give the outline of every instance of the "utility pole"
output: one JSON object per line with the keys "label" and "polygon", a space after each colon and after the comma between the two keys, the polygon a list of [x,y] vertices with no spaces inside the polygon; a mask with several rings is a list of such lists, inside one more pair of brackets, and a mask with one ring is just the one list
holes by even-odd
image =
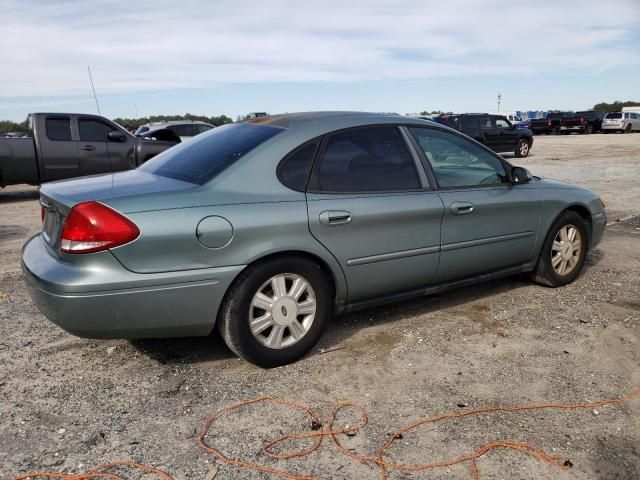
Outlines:
{"label": "utility pole", "polygon": [[500,110],[501,100],[502,96],[500,92],[499,92],[497,96],[497,107],[498,107],[497,111],[499,114]]}

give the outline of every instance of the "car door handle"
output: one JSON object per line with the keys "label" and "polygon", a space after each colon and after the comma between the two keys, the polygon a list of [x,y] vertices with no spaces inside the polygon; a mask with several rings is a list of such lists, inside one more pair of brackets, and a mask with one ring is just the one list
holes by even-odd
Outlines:
{"label": "car door handle", "polygon": [[468,214],[473,212],[474,208],[473,204],[468,202],[453,202],[450,207],[451,212],[455,215],[461,215]]}
{"label": "car door handle", "polygon": [[325,211],[320,213],[319,218],[320,223],[326,226],[333,226],[346,225],[352,221],[352,214],[347,211]]}
{"label": "car door handle", "polygon": [[85,145],[80,147],[80,149],[84,151],[91,151],[95,150],[95,146],[91,145]]}

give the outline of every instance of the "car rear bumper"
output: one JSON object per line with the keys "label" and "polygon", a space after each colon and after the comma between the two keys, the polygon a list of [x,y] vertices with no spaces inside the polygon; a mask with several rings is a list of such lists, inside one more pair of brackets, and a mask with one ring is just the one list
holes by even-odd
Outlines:
{"label": "car rear bumper", "polygon": [[620,124],[613,125],[609,125],[603,124],[601,128],[602,130],[611,131],[623,131],[625,127],[624,125],[618,125]]}
{"label": "car rear bumper", "polygon": [[244,266],[235,266],[153,274],[139,274],[128,271],[108,252],[83,256],[95,255],[90,263],[76,263],[52,256],[40,234],[29,240],[22,249],[22,266],[24,277],[32,298],[42,313],[50,320],[65,330],[75,335],[91,338],[141,338],[207,335],[213,328],[219,307],[228,287]]}

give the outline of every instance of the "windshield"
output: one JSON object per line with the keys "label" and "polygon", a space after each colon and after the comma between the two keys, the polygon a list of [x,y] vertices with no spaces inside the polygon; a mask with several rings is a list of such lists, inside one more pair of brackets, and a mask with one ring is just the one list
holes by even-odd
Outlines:
{"label": "windshield", "polygon": [[144,126],[140,126],[135,132],[135,135],[139,135],[144,133],[148,131],[149,131],[149,127]]}
{"label": "windshield", "polygon": [[258,146],[284,130],[283,128],[265,125],[238,123],[216,128],[200,135],[189,141],[167,150],[158,155],[141,166],[139,170],[158,175],[201,185],[209,181],[233,163]]}
{"label": "windshield", "polygon": [[618,112],[614,112],[616,113],[611,113],[607,114],[605,118],[610,119],[621,119],[622,117],[622,113]]}

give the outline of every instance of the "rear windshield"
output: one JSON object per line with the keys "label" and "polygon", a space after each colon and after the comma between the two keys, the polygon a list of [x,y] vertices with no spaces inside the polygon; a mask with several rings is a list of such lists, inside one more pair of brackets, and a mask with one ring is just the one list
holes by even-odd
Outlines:
{"label": "rear windshield", "polygon": [[198,136],[189,141],[168,149],[142,165],[139,169],[154,174],[200,185],[206,183],[243,156],[261,144],[284,130],[283,128],[265,125],[241,123],[219,127]]}
{"label": "rear windshield", "polygon": [[622,113],[618,112],[614,113],[611,113],[607,114],[605,118],[610,119],[621,119],[622,117]]}

